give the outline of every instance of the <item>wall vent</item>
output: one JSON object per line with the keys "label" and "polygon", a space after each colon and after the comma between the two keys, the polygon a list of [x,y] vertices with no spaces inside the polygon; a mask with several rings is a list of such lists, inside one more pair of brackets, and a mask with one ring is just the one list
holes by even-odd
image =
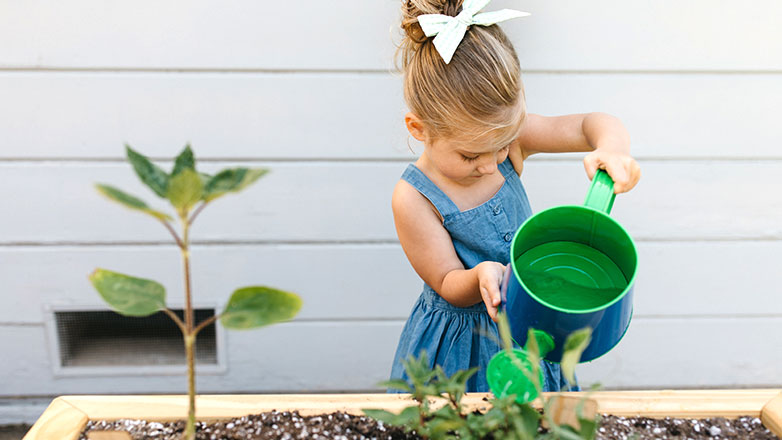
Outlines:
{"label": "wall vent", "polygon": [[[184,341],[181,332],[171,318],[162,312],[146,317],[126,317],[112,311],[94,310],[90,311],[53,311],[60,371],[86,367],[152,367],[185,366]],[[218,365],[216,325],[212,324],[200,331],[196,341],[196,365]],[[200,322],[214,315],[216,310],[200,308],[195,311],[195,323]],[[181,318],[184,314],[181,309],[172,310]]]}

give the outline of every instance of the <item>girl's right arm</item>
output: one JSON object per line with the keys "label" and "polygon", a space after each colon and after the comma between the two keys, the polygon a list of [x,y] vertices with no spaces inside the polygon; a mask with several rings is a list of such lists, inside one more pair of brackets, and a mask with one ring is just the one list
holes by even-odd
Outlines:
{"label": "girl's right arm", "polygon": [[479,264],[471,269],[466,269],[458,257],[452,243],[450,235],[444,227],[437,211],[429,201],[407,182],[400,180],[395,187],[392,199],[392,207],[397,234],[401,245],[407,257],[417,274],[445,300],[457,307],[468,307],[483,300],[492,319],[496,319],[497,307],[501,301],[499,288],[505,268],[501,263],[488,261]]}

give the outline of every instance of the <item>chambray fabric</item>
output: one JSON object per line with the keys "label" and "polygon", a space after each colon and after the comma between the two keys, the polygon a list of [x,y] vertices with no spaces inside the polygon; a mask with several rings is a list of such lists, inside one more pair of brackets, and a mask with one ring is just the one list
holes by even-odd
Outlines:
{"label": "chambray fabric", "polygon": [[[426,350],[431,366],[440,365],[449,376],[460,370],[477,366],[481,369],[467,381],[467,392],[489,392],[485,369],[492,356],[501,349],[498,344],[499,337],[496,325],[490,318],[483,302],[467,307],[457,307],[450,304],[424,283],[423,289],[402,331],[391,371],[391,379],[408,379],[401,362],[411,355],[418,356],[422,350]],[[412,163],[401,176],[430,201],[443,217],[443,225],[451,236],[456,253],[466,268],[471,268],[484,261],[493,261],[509,264],[511,242],[516,230],[532,213],[525,190],[509,158],[497,167],[506,179],[503,185],[491,199],[479,206],[463,212],[421,171]],[[567,383],[562,375],[559,364],[542,361],[541,366],[545,378],[544,391],[568,390]]]}

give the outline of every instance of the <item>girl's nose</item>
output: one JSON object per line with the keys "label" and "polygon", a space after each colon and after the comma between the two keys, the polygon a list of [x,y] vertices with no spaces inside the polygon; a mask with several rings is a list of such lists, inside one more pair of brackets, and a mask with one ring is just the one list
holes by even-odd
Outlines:
{"label": "girl's nose", "polygon": [[478,172],[482,174],[490,174],[494,173],[497,169],[497,160],[496,156],[492,155],[488,155],[487,157],[482,159],[482,163],[477,167]]}

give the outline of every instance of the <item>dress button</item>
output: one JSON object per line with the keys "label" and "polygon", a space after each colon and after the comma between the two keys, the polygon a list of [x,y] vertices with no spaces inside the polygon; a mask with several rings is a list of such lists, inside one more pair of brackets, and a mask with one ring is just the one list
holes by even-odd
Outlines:
{"label": "dress button", "polygon": [[494,215],[498,215],[501,211],[501,206],[497,205],[493,207],[493,211]]}
{"label": "dress button", "polygon": [[512,234],[510,233],[506,233],[504,236],[504,240],[507,242],[511,241],[512,237]]}

